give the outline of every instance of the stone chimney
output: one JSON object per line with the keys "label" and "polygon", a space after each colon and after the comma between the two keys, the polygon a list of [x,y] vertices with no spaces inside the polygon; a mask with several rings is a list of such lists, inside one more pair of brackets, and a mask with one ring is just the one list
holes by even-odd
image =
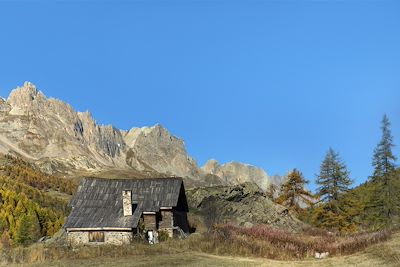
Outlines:
{"label": "stone chimney", "polygon": [[123,190],[122,194],[123,204],[123,215],[126,216],[131,216],[132,214],[132,191],[128,190]]}

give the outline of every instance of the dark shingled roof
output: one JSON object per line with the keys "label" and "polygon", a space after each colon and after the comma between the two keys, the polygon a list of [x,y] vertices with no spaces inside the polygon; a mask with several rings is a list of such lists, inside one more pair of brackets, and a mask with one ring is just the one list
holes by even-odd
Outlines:
{"label": "dark shingled roof", "polygon": [[[136,228],[142,212],[158,211],[162,207],[177,207],[181,188],[183,185],[182,178],[166,178],[144,179],[113,179],[83,178],[77,191],[70,203],[72,210],[64,226],[66,228]],[[132,190],[132,203],[138,202],[132,216],[123,216],[122,190]]]}

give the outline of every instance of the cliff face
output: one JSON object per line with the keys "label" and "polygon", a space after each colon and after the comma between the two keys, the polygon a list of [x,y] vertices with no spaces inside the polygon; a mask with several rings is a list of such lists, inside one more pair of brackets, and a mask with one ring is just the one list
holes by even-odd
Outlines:
{"label": "cliff face", "polygon": [[46,158],[57,160],[78,168],[90,170],[106,166],[113,166],[122,167],[124,162],[123,150],[125,146],[120,131],[110,126],[98,126],[88,112],[83,113],[75,112],[70,105],[56,99],[47,98],[30,83],[26,82],[23,86],[12,91],[7,100],[1,103],[0,126],[0,148],[2,152],[14,152],[29,159],[38,160]]}
{"label": "cliff face", "polygon": [[263,170],[250,165],[234,162],[220,165],[215,161],[209,161],[203,168],[199,168],[195,160],[188,155],[185,148],[184,141],[174,136],[159,124],[151,127],[133,128],[128,131],[119,130],[110,125],[98,125],[89,112],[77,112],[69,105],[57,99],[48,98],[31,83],[26,82],[23,86],[13,90],[7,99],[0,99],[0,153],[13,153],[35,162],[44,170],[48,172],[61,172],[65,174],[70,174],[81,171],[88,173],[96,173],[107,170],[133,170],[137,173],[148,173],[169,176],[173,175],[186,178],[192,185],[203,186],[218,184],[233,184],[251,181],[259,185],[262,189],[266,189],[270,179]]}
{"label": "cliff face", "polygon": [[131,167],[139,169],[148,166],[160,173],[165,173],[169,175],[174,175],[182,177],[200,177],[201,174],[196,162],[187,154],[183,140],[180,139],[170,134],[167,129],[164,128],[160,125],[156,125],[152,127],[133,128],[123,137],[128,147],[127,156],[127,162]]}

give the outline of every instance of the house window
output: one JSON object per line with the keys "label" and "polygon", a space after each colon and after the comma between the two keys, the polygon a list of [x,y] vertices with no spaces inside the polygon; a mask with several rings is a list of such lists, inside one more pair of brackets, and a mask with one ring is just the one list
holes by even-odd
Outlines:
{"label": "house window", "polygon": [[89,242],[104,242],[105,238],[104,237],[104,232],[96,231],[93,231],[89,232]]}

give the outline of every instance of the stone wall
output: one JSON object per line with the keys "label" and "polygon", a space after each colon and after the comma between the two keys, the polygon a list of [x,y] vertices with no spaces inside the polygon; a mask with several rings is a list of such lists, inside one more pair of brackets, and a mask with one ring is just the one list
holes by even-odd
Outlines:
{"label": "stone wall", "polygon": [[84,231],[75,231],[73,232],[69,232],[67,233],[68,243],[72,245],[73,246],[75,246],[87,244],[89,243],[89,233]]}
{"label": "stone wall", "polygon": [[72,245],[72,246],[89,245],[98,245],[102,244],[115,245],[120,245],[127,244],[131,243],[131,241],[133,237],[133,232],[121,231],[104,231],[104,242],[89,242],[89,231],[72,231],[67,233],[68,239],[68,243]]}
{"label": "stone wall", "polygon": [[156,214],[143,214],[143,219],[146,231],[147,230],[157,230],[157,227]]}
{"label": "stone wall", "polygon": [[168,228],[172,228],[173,226],[173,215],[172,210],[161,210],[160,213],[161,213],[161,217],[159,223],[159,229]]}
{"label": "stone wall", "polygon": [[161,210],[160,213],[159,230],[164,230],[168,233],[169,237],[173,237],[173,223],[174,225],[173,218],[173,214],[172,210]]}
{"label": "stone wall", "polygon": [[131,243],[133,236],[132,232],[106,232],[105,235],[105,241],[107,244],[118,245],[128,244]]}

